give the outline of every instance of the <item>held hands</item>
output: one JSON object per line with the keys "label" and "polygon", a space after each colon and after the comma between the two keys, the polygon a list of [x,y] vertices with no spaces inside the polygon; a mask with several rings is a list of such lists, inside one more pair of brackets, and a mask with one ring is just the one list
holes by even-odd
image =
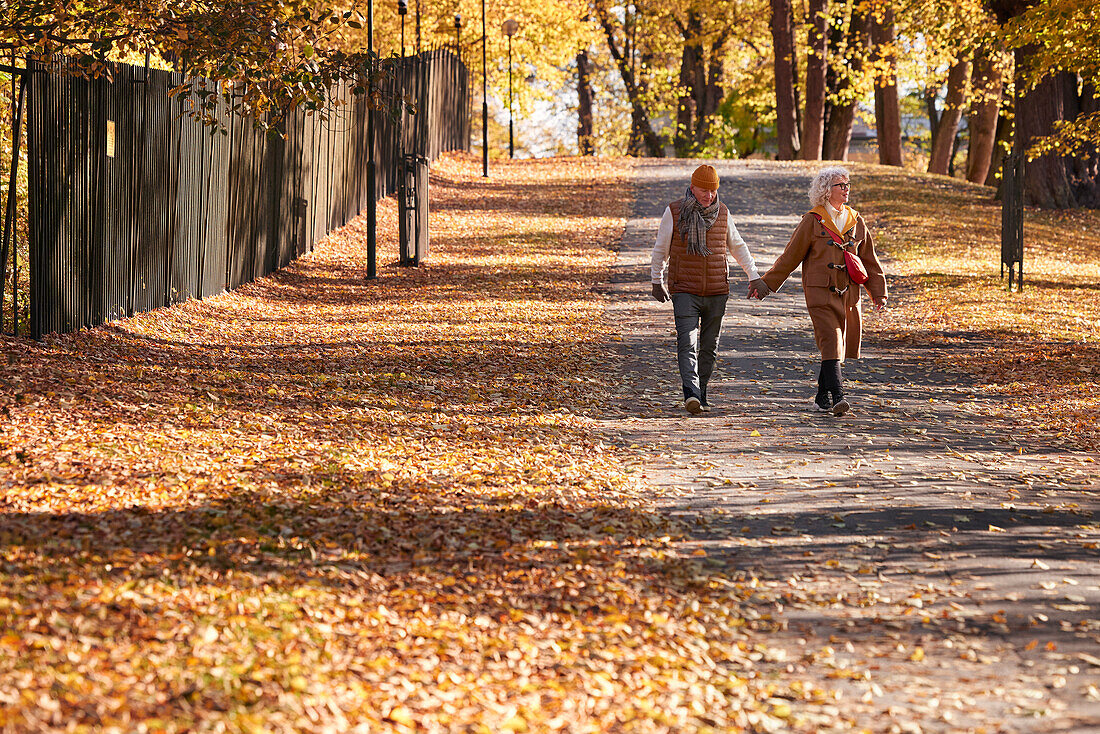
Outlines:
{"label": "held hands", "polygon": [[652,283],[652,295],[655,300],[661,303],[663,303],[669,300],[669,296],[662,283]]}
{"label": "held hands", "polygon": [[761,277],[750,281],[747,297],[749,299],[762,300],[772,292]]}

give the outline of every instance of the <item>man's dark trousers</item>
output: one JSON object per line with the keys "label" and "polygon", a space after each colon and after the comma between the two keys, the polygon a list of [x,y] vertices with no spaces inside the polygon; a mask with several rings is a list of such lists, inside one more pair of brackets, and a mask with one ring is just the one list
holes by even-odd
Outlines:
{"label": "man's dark trousers", "polygon": [[694,396],[706,405],[706,389],[714,368],[722,322],[729,295],[698,296],[687,293],[675,293],[670,296],[673,304],[677,336],[678,363],[685,400]]}

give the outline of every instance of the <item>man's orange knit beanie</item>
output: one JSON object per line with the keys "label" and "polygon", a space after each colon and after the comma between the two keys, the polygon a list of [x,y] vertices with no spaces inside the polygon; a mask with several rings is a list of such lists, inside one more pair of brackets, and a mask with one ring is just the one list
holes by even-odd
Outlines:
{"label": "man's orange knit beanie", "polygon": [[699,188],[715,191],[719,188],[719,179],[716,170],[713,166],[704,164],[699,166],[693,173],[691,177],[691,184]]}

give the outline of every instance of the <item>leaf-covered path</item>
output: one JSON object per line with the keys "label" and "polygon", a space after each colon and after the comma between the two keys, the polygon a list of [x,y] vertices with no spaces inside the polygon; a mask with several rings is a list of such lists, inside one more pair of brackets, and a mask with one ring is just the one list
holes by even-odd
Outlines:
{"label": "leaf-covered path", "polygon": [[[718,373],[709,391],[714,412],[691,418],[680,407],[671,306],[649,300],[648,258],[659,217],[668,201],[679,197],[696,162],[648,162],[638,165],[635,200],[616,264],[611,307],[625,366],[617,409],[598,421],[616,443],[648,447],[655,452],[646,479],[670,492],[662,507],[692,525],[683,547],[695,548],[707,571],[755,588],[752,611],[772,624],[764,670],[785,684],[842,691],[831,703],[798,703],[790,723],[811,730],[831,724],[873,731],[1088,731],[1100,729],[1100,528],[1097,523],[1098,456],[1021,438],[1022,427],[998,415],[986,393],[967,376],[943,371],[961,349],[980,353],[991,345],[976,341],[952,347],[896,338],[890,322],[905,309],[871,316],[863,360],[844,366],[853,412],[841,419],[812,413],[816,355],[797,277],[763,302],[744,300],[745,280],[736,278],[724,328]],[[775,259],[804,209],[809,170],[797,164],[718,162],[723,197],[763,271]],[[903,286],[891,292],[895,309],[912,297]]]}

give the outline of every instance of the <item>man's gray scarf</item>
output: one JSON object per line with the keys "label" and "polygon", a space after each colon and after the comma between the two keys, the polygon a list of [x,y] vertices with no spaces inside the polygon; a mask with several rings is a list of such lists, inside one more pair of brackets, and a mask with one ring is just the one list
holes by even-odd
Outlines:
{"label": "man's gray scarf", "polygon": [[689,187],[682,202],[677,224],[677,228],[685,240],[688,254],[706,256],[712,254],[706,244],[706,233],[715,222],[718,215],[720,206],[718,196],[716,191],[714,201],[704,209],[695,197]]}

